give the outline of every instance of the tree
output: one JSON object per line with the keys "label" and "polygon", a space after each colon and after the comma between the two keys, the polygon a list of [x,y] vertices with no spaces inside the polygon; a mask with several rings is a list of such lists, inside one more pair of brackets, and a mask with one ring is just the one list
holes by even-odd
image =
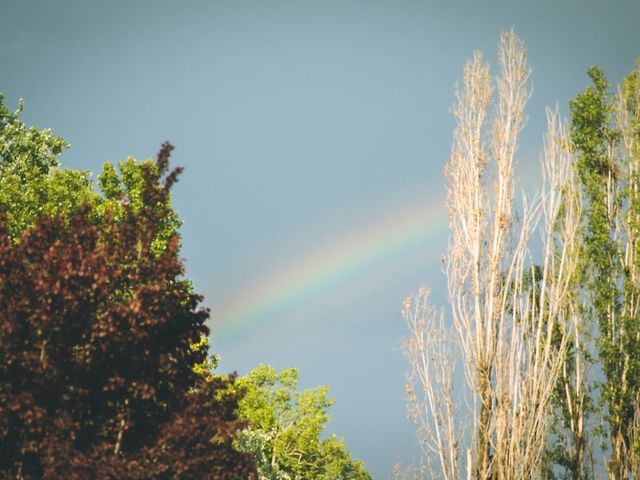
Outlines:
{"label": "tree", "polygon": [[323,440],[320,436],[329,417],[327,411],[334,401],[327,397],[328,388],[324,387],[298,392],[298,374],[296,369],[287,369],[278,374],[274,368],[266,365],[260,365],[245,377],[239,377],[238,385],[247,391],[240,403],[239,416],[248,421],[249,427],[239,434],[237,442],[240,449],[253,454],[256,459],[260,480],[367,480],[371,478],[360,461],[352,460],[342,439],[338,440],[334,434]]}
{"label": "tree", "polygon": [[[211,378],[200,375],[193,367],[206,361],[208,347],[200,340],[208,334],[208,311],[200,307],[201,298],[182,275],[176,218],[170,208],[169,192],[180,170],[167,170],[171,146],[165,143],[156,162],[125,162],[121,178],[107,168],[101,179],[104,195],[100,196],[86,183],[88,176],[80,172],[60,172],[54,158],[66,144],[49,133],[26,128],[3,107],[0,111],[1,182],[10,185],[14,178],[27,178],[27,188],[47,187],[45,195],[24,201],[4,191],[0,206],[0,433],[0,476],[8,478],[201,478],[234,479],[252,476],[256,469],[250,456],[239,452],[231,445],[236,432],[245,425],[236,415],[240,393],[233,376]],[[56,178],[82,180],[79,197],[65,198],[65,187],[72,196],[74,182],[56,182]],[[59,196],[69,202],[56,205],[53,185],[60,186]]]}
{"label": "tree", "polygon": [[597,343],[598,357],[604,376],[600,391],[601,402],[606,408],[605,418],[610,455],[607,465],[610,478],[617,480],[640,476],[639,444],[640,400],[638,393],[640,386],[640,313],[638,302],[640,295],[640,155],[640,63],[622,82],[615,97],[609,91],[609,84],[602,70],[594,66],[587,71],[592,84],[570,102],[571,116],[571,141],[577,156],[576,169],[586,201],[582,230],[585,244],[583,261],[586,299],[585,309],[595,321],[598,331]]}
{"label": "tree", "polygon": [[[529,73],[523,42],[511,31],[501,35],[498,53],[499,74],[496,80],[497,96],[492,124],[486,127],[493,96],[492,78],[481,54],[477,54],[465,65],[463,87],[457,91],[453,112],[457,120],[450,160],[445,169],[448,185],[447,203],[451,235],[445,262],[453,331],[448,330],[435,309],[430,306],[427,288],[405,301],[403,315],[410,333],[404,348],[412,367],[407,387],[410,412],[418,427],[418,436],[434,474],[445,478],[510,479],[540,478],[544,468],[543,455],[550,422],[551,400],[564,360],[576,311],[571,309],[569,287],[574,280],[578,261],[576,237],[580,209],[568,152],[562,145],[563,128],[556,112],[548,111],[549,125],[542,164],[545,183],[540,197],[531,202],[524,198],[522,212],[517,216],[514,204],[514,161],[517,149],[517,137],[524,124],[524,107],[529,96],[527,84]],[[542,239],[538,265],[532,262],[527,240],[539,231]],[[456,393],[453,380],[457,370],[454,353],[461,360],[467,387]],[[471,406],[467,415],[461,413],[456,398],[462,398]],[[459,419],[469,416],[471,425],[460,425]]]}

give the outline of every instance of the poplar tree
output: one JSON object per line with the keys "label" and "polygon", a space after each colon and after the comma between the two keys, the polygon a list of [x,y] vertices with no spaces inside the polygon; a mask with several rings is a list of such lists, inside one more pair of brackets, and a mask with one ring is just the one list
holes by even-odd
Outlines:
{"label": "poplar tree", "polygon": [[583,261],[588,299],[587,310],[597,325],[597,338],[598,362],[601,366],[604,378],[600,386],[600,397],[605,410],[606,435],[609,447],[609,458],[606,465],[610,478],[615,480],[633,478],[640,474],[640,464],[638,459],[640,411],[639,395],[640,383],[640,151],[640,91],[639,70],[634,70],[623,81],[615,95],[611,94],[608,82],[602,70],[594,66],[587,71],[592,84],[570,102],[571,116],[571,141],[577,157],[576,170],[585,198],[583,229],[585,247]]}
{"label": "poplar tree", "polygon": [[[457,91],[453,112],[457,121],[450,158],[445,168],[448,192],[446,201],[449,214],[450,238],[445,264],[453,329],[447,328],[444,319],[431,304],[426,287],[405,301],[403,312],[410,334],[404,349],[412,367],[407,386],[410,414],[417,426],[419,440],[432,475],[451,480],[462,478],[505,480],[540,478],[544,470],[544,451],[551,418],[553,392],[562,369],[577,311],[569,308],[570,290],[577,269],[578,251],[577,235],[580,208],[568,151],[563,145],[564,128],[557,112],[548,111],[548,130],[541,164],[545,181],[540,196],[531,201],[524,197],[522,210],[518,213],[514,200],[514,170],[519,134],[525,123],[524,107],[529,97],[528,80],[530,72],[523,42],[511,30],[501,35],[498,52],[499,73],[494,81],[482,56],[476,53],[465,65],[462,86]],[[528,241],[537,232],[542,238],[540,255],[531,252]],[[464,370],[466,384],[463,388],[453,385],[457,370]],[[534,254],[541,261],[537,266],[530,260]],[[465,411],[463,401],[470,407]]]}

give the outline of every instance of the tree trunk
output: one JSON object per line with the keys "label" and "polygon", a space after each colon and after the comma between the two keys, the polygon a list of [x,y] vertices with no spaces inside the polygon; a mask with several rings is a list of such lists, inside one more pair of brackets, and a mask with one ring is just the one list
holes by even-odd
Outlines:
{"label": "tree trunk", "polygon": [[477,476],[479,480],[487,480],[491,478],[491,453],[490,446],[491,441],[490,434],[490,425],[492,414],[492,405],[493,395],[490,380],[490,369],[484,368],[479,368],[479,386],[481,401],[481,406],[478,431],[478,447]]}

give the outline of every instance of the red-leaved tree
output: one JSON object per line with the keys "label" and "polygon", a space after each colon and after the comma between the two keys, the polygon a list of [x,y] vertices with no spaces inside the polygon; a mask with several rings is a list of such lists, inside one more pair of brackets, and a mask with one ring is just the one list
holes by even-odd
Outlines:
{"label": "red-leaved tree", "polygon": [[205,360],[208,349],[191,347],[209,333],[205,323],[209,314],[184,278],[177,236],[169,240],[161,251],[152,247],[161,223],[156,206],[167,202],[170,188],[180,171],[168,172],[169,143],[164,145],[155,164],[144,164],[143,208],[135,211],[123,197],[124,216],[95,215],[88,206],[70,218],[44,216],[15,243],[0,218],[0,478],[132,479],[205,478],[226,479],[251,478],[255,472],[252,458],[233,449],[233,436],[242,425],[235,416],[238,398],[233,387],[234,377],[204,377],[194,372],[192,366]]}

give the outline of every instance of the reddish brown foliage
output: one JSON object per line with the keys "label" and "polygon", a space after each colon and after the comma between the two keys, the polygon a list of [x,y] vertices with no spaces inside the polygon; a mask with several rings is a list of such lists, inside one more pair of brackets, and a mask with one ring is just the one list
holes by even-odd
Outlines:
{"label": "reddish brown foliage", "polygon": [[[234,432],[241,426],[234,414],[238,398],[233,395],[215,395],[235,380],[231,377],[205,381],[190,368],[207,354],[188,348],[209,332],[205,324],[209,311],[198,307],[201,298],[193,293],[182,277],[183,266],[178,256],[179,240],[174,237],[160,255],[152,253],[151,244],[158,234],[154,205],[164,200],[178,172],[170,173],[163,184],[150,168],[144,193],[145,208],[137,214],[127,207],[124,221],[92,224],[92,214],[86,209],[70,219],[44,217],[14,246],[0,219],[0,478],[125,478],[129,479],[196,478],[235,479],[248,477],[254,470],[252,459],[233,450],[231,443]],[[165,145],[159,154],[158,170],[165,174],[171,146]]]}

